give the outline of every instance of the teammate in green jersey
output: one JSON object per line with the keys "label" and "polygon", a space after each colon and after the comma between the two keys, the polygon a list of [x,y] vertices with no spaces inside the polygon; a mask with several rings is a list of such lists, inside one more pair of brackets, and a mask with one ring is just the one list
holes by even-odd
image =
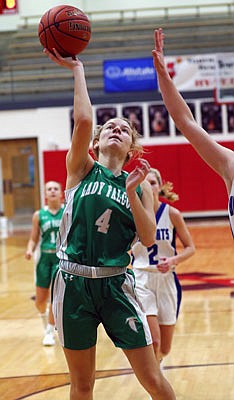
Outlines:
{"label": "teammate in green jersey", "polygon": [[152,191],[149,184],[145,179],[150,167],[147,161],[140,158],[138,164],[130,174],[123,171],[124,164],[132,157],[140,154],[142,149],[138,142],[138,134],[129,120],[121,118],[109,119],[103,126],[97,128],[93,140],[93,150],[98,161],[94,161],[89,152],[89,148],[92,135],[92,108],[87,89],[83,65],[77,58],[62,58],[55,49],[53,54],[44,49],[46,55],[57,64],[72,71],[74,79],[74,127],[71,146],[66,158],[67,176],[65,198],[66,204],[59,232],[57,254],[60,259],[59,267],[53,282],[53,311],[60,341],[63,347],[70,373],[71,385],[70,400],[92,400],[95,377],[95,357],[98,325],[102,323],[107,333],[115,345],[122,348],[130,363],[139,381],[154,400],[175,400],[174,392],[168,382],[163,376],[154,355],[151,337],[146,317],[136,297],[134,275],[132,271],[127,269],[130,261],[129,252],[136,234],[146,247],[154,243],[156,226],[153,205]]}
{"label": "teammate in green jersey", "polygon": [[56,254],[56,241],[64,207],[62,203],[62,193],[61,186],[58,182],[50,181],[45,184],[45,196],[47,203],[45,207],[35,212],[32,219],[32,228],[25,255],[26,259],[30,260],[34,254],[36,256],[38,245],[40,241],[39,256],[36,265],[36,306],[42,317],[45,333],[43,340],[43,345],[47,346],[51,346],[55,344],[54,335],[54,321],[51,304],[47,313],[47,304],[49,297],[52,277],[58,266],[58,258]]}

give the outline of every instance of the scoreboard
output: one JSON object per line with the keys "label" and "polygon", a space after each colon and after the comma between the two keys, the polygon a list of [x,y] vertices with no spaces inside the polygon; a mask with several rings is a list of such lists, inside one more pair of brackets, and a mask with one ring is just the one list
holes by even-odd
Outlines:
{"label": "scoreboard", "polygon": [[0,14],[16,14],[18,12],[18,8],[17,5],[18,1],[16,0],[0,0]]}

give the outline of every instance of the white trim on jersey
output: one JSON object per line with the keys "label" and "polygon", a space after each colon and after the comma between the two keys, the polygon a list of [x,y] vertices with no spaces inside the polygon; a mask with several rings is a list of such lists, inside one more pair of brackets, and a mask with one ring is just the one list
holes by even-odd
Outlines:
{"label": "white trim on jersey", "polygon": [[67,237],[72,225],[72,218],[73,202],[75,194],[77,190],[81,183],[79,183],[79,184],[72,188],[67,190],[65,190],[65,197],[66,203],[61,222],[56,244],[57,253],[57,257],[61,259],[68,260],[68,255],[66,254],[67,244]]}
{"label": "white trim on jersey", "polygon": [[62,275],[62,272],[58,270],[58,271],[55,278],[53,286],[52,305],[52,309],[55,321],[55,325],[57,329],[58,333],[59,340],[62,346],[64,347],[64,341],[63,320],[63,303],[66,286]]}

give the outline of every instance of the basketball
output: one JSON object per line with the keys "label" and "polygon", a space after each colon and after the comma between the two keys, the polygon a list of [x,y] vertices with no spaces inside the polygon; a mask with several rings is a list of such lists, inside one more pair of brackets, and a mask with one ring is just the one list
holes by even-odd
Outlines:
{"label": "basketball", "polygon": [[52,53],[54,48],[59,52],[62,57],[68,57],[80,54],[87,46],[91,37],[91,24],[86,14],[76,7],[67,5],[60,5],[50,9],[43,14],[39,23],[38,32],[39,39],[43,47],[48,49]]}

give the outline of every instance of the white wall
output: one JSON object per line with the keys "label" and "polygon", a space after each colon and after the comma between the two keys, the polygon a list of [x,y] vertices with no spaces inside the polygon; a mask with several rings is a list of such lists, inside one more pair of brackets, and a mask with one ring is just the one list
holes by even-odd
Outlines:
{"label": "white wall", "polygon": [[52,7],[68,3],[77,7],[88,13],[94,11],[124,9],[134,8],[159,7],[195,5],[202,4],[202,5],[215,4],[222,4],[232,3],[234,8],[234,2],[230,0],[192,0],[192,2],[187,0],[144,0],[144,2],[141,0],[119,0],[109,0],[108,2],[105,0],[73,0],[66,3],[64,0],[41,0],[37,1],[29,0],[18,0],[18,5],[19,13],[16,15],[0,15],[0,31],[12,31],[16,30],[18,26],[22,25],[23,17],[34,16],[37,18],[31,20],[31,22],[35,23],[39,22],[41,16],[44,12]]}
{"label": "white wall", "polygon": [[192,0],[192,2],[187,0],[144,0],[144,2],[141,0],[117,0],[109,0],[108,2],[105,0],[96,0],[98,1],[90,0],[72,0],[67,3],[62,0],[41,0],[36,2],[31,0],[18,0],[20,7],[20,12],[24,15],[39,15],[48,9],[54,6],[65,4],[70,4],[75,6],[87,12],[89,11],[102,10],[120,9],[137,8],[156,7],[179,6],[184,5],[211,4],[215,4],[228,3],[228,0]]}
{"label": "white wall", "polygon": [[80,4],[83,3],[84,10],[89,11],[99,10],[112,9],[119,9],[138,8],[157,7],[180,6],[203,4],[203,5],[208,4],[215,4],[228,3],[228,0],[220,0],[222,1],[216,0],[194,0],[190,1],[186,0],[144,0],[145,1],[139,0],[117,0],[119,1],[111,0],[108,1],[104,0],[99,0],[95,2],[92,0],[77,1],[79,2],[73,1],[72,5],[76,3]]}
{"label": "white wall", "polygon": [[1,124],[0,139],[9,139],[33,137],[38,138],[40,146],[40,151],[51,149],[51,143],[58,144],[60,149],[64,149],[68,148],[70,141],[70,115],[69,117],[70,107],[61,107],[53,108],[49,108],[42,108],[34,109],[1,111],[0,115],[1,117]]}
{"label": "white wall", "polygon": [[[1,128],[0,133],[0,139],[38,138],[38,144],[39,167],[40,181],[40,190],[43,196],[43,192],[44,182],[43,178],[44,174],[43,167],[43,151],[48,150],[53,150],[56,148],[63,150],[67,150],[70,145],[71,130],[70,119],[70,112],[72,107],[45,108],[18,110],[0,111],[0,124]],[[42,205],[44,200],[42,195]]]}

